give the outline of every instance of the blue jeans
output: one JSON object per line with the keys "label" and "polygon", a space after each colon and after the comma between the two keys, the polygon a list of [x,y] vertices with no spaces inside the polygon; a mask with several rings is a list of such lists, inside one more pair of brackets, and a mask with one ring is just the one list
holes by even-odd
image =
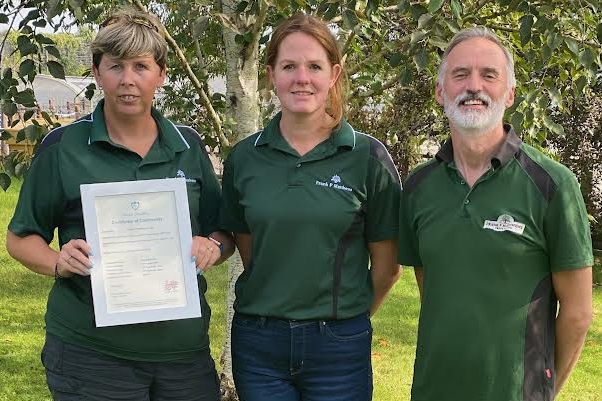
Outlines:
{"label": "blue jeans", "polygon": [[372,380],[371,351],[372,327],[367,313],[349,319],[326,321],[298,321],[243,315],[237,313],[234,317],[232,327],[232,359],[234,380],[240,401],[371,401],[373,385]]}
{"label": "blue jeans", "polygon": [[121,359],[64,342],[54,336],[47,334],[42,354],[42,362],[45,368],[48,386],[54,401],[208,401],[220,401],[219,381],[213,360],[208,350],[199,351],[198,359],[188,362],[181,361],[165,362],[142,362]]}

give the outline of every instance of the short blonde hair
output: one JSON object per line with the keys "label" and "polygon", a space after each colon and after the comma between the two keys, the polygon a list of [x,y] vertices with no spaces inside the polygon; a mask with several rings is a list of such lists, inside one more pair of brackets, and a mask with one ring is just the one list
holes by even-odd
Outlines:
{"label": "short blonde hair", "polygon": [[166,68],[167,44],[163,35],[162,26],[158,19],[153,15],[132,9],[120,9],[100,24],[100,29],[90,46],[92,55],[93,65],[98,68],[102,58],[105,54],[118,59],[126,59],[139,56],[151,55],[162,70]]}
{"label": "short blonde hair", "polygon": [[341,66],[341,73],[328,94],[328,102],[326,111],[334,120],[334,126],[338,126],[344,115],[347,87],[347,82],[342,60],[342,55],[337,41],[325,22],[316,16],[302,13],[296,13],[284,21],[275,29],[267,46],[266,53],[266,64],[274,68],[278,55],[279,47],[283,40],[290,34],[298,32],[303,33],[312,37],[318,41],[325,50],[331,66],[338,64]]}

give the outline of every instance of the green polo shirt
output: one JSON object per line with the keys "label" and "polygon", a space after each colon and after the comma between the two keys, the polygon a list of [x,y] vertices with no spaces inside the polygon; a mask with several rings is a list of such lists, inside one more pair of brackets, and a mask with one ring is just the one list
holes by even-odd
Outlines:
{"label": "green polo shirt", "polygon": [[[192,234],[205,236],[217,229],[216,221],[220,198],[220,187],[203,144],[198,135],[192,128],[175,125],[153,109],[152,114],[159,129],[159,136],[144,158],[112,142],[107,133],[101,101],[92,114],[71,124],[51,131],[44,139],[23,184],[15,212],[8,229],[20,237],[36,233],[50,243],[57,227],[61,247],[70,240],[85,237],[79,188],[81,184],[179,177],[186,177]],[[208,346],[208,330],[210,310],[203,296],[207,283],[201,276],[198,282],[201,299],[202,318],[99,328],[95,328],[90,278],[76,275],[68,279],[56,280],[49,296],[46,317],[47,331],[67,342],[125,359],[149,361],[166,361],[192,358],[200,350]]]}
{"label": "green polo shirt", "polygon": [[329,138],[301,157],[286,141],[279,131],[280,113],[265,129],[241,141],[232,149],[224,165],[222,207],[220,211],[221,228],[237,233],[250,233],[253,239],[252,260],[236,283],[235,310],[240,313],[290,319],[339,319],[351,317],[368,311],[373,298],[367,242],[397,239],[400,180],[394,165],[385,147],[376,139],[356,131],[345,121]]}
{"label": "green polo shirt", "polygon": [[424,267],[423,293],[411,401],[548,401],[553,398],[554,378],[554,347],[556,302],[550,273],[591,266],[593,260],[589,227],[585,205],[575,176],[565,167],[522,142],[508,125],[507,130],[505,143],[491,161],[492,167],[470,189],[454,165],[452,143],[448,141],[434,159],[415,169],[404,184],[400,210],[399,260],[401,264]]}

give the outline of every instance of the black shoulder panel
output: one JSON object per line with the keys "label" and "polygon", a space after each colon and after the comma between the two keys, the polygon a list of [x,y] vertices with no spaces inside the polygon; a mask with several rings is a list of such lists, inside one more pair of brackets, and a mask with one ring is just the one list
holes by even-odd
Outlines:
{"label": "black shoulder panel", "polygon": [[91,120],[91,114],[87,114],[89,115],[84,116],[77,120],[67,125],[56,128],[52,130],[44,137],[37,150],[34,158],[39,154],[49,147],[57,143],[61,140],[63,134],[66,128],[70,125],[81,120]]}
{"label": "black shoulder panel", "polygon": [[434,159],[432,162],[421,168],[415,172],[407,178],[403,185],[404,192],[408,193],[415,189],[434,169],[438,167],[441,162],[439,159]]}
{"label": "black shoulder panel", "polygon": [[370,155],[380,161],[385,167],[391,176],[401,185],[401,180],[397,169],[388,151],[382,142],[373,137],[369,135],[365,135],[368,139],[370,146]]}
{"label": "black shoulder panel", "polygon": [[535,184],[545,199],[549,202],[557,190],[557,186],[550,175],[538,164],[534,161],[521,149],[516,153],[515,157],[519,163]]}

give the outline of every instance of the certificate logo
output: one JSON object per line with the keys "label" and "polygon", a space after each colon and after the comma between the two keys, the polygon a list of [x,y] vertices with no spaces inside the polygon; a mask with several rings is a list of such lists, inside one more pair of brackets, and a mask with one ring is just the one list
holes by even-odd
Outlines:
{"label": "certificate logo", "polygon": [[172,293],[177,292],[179,286],[179,282],[176,280],[166,280],[165,283],[164,290],[165,288],[165,293]]}
{"label": "certificate logo", "polygon": [[138,210],[140,206],[140,202],[138,201],[135,201],[131,202],[131,208],[134,210]]}

